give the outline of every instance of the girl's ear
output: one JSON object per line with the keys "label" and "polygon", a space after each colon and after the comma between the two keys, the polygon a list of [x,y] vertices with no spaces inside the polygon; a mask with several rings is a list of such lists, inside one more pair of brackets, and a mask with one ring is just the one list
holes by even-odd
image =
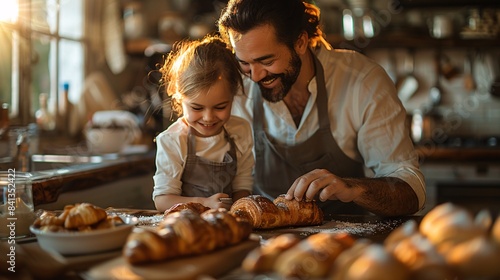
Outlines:
{"label": "girl's ear", "polygon": [[305,31],[301,33],[295,43],[294,47],[296,52],[300,55],[304,54],[307,50],[309,45],[309,39],[307,33]]}

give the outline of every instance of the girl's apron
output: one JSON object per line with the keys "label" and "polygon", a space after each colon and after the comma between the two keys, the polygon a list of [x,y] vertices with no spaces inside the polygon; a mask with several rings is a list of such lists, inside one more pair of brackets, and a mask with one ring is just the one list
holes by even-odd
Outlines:
{"label": "girl's apron", "polygon": [[236,148],[234,142],[229,136],[224,127],[224,134],[226,139],[230,144],[230,150],[226,153],[222,162],[214,162],[197,156],[195,147],[196,143],[195,135],[192,132],[192,128],[190,128],[188,135],[188,151],[185,165],[182,177],[182,196],[199,197],[208,197],[217,193],[225,193],[231,196],[232,194],[232,182],[235,176],[237,168]]}

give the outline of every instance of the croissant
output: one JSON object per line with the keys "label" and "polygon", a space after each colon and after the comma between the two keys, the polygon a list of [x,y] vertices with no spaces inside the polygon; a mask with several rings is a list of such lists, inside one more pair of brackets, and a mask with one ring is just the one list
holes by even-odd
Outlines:
{"label": "croissant", "polygon": [[250,251],[243,261],[242,263],[242,267],[245,271],[255,273],[262,273],[272,271],[275,263],[280,254],[289,249],[301,241],[301,239],[295,235],[290,233],[285,234],[281,234],[272,238],[266,243],[262,246]]}
{"label": "croissant", "polygon": [[201,214],[201,217],[206,221],[213,226],[216,232],[214,237],[216,238],[217,247],[224,247],[237,244],[243,239],[248,237],[252,230],[251,225],[247,222],[234,217],[224,208],[218,209],[211,209],[206,211]]}
{"label": "croissant", "polygon": [[308,279],[318,277],[318,278],[327,276],[331,269],[332,265],[338,256],[345,250],[349,248],[355,243],[355,239],[347,233],[342,232],[340,233],[318,233],[310,236],[288,250],[279,255],[273,267],[275,272],[285,277],[296,277],[300,279]]}
{"label": "croissant", "polygon": [[122,253],[127,262],[134,264],[147,263],[145,262],[167,260],[172,258],[206,253],[221,248],[240,243],[248,238],[252,229],[251,225],[246,221],[241,220],[231,215],[226,209],[220,208],[203,212],[201,215],[191,209],[184,209],[165,216],[156,229],[152,230],[142,229],[135,229],[129,236],[125,245]]}
{"label": "croissant", "polygon": [[164,215],[168,215],[172,213],[178,212],[185,209],[190,209],[199,214],[200,214],[210,209],[210,207],[207,207],[200,203],[190,202],[186,203],[178,203],[174,205],[168,209],[164,212]]}
{"label": "croissant", "polygon": [[289,200],[285,199],[285,195],[282,194],[273,201],[263,196],[257,195],[251,195],[240,199],[233,203],[231,207],[230,212],[239,217],[247,220],[252,224],[253,228],[261,229],[265,229],[290,226],[320,225],[323,221],[323,212],[314,201],[304,201]]}
{"label": "croissant", "polygon": [[67,216],[64,223],[64,227],[68,229],[75,229],[92,225],[97,223],[107,218],[107,214],[104,209],[100,208],[89,203],[82,203],[78,204],[65,206],[64,212],[68,211]]}
{"label": "croissant", "polygon": [[172,248],[177,248],[177,244],[179,240],[178,236],[172,230],[166,230],[161,233],[142,228],[134,228],[133,232],[129,235],[125,246],[123,250],[123,255],[128,262],[133,264],[150,261],[160,261],[174,257],[177,253],[179,249],[169,249]]}
{"label": "croissant", "polygon": [[67,210],[59,215],[54,214],[56,213],[44,211],[41,215],[41,216],[36,219],[33,224],[35,227],[39,228],[49,226],[60,227],[64,227],[65,220],[67,216],[68,212]]}
{"label": "croissant", "polygon": [[61,231],[89,231],[106,228],[113,227],[120,224],[124,224],[120,217],[109,217],[104,209],[100,208],[89,203],[82,203],[78,204],[65,206],[63,211],[60,215],[50,211],[45,211],[34,221],[33,226],[38,229],[44,231],[56,232]]}

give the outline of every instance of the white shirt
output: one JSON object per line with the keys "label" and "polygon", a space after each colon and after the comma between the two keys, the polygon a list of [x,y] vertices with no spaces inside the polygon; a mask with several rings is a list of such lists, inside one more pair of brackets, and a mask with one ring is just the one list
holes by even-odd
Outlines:
{"label": "white shirt", "polygon": [[[361,54],[350,50],[335,50],[329,51],[321,47],[315,53],[323,66],[328,97],[328,110],[332,135],[343,152],[351,158],[364,163],[365,167],[371,170],[375,177],[396,177],[402,179],[412,187],[419,199],[419,208],[423,207],[425,200],[425,190],[424,177],[419,168],[418,156],[409,135],[409,130],[406,120],[406,112],[397,96],[394,84],[382,67],[372,60]],[[294,123],[289,111],[283,101],[275,103],[264,101],[264,129],[275,140],[285,145],[293,145],[304,142],[319,128],[317,109],[315,101],[317,96],[315,76],[307,86],[311,94],[298,128]],[[243,117],[253,125],[253,101],[252,96],[238,94],[233,103],[233,114]],[[250,94],[249,86],[256,86],[249,78],[245,77],[245,93]]]}
{"label": "white shirt", "polygon": [[[188,136],[189,126],[180,118],[156,137],[157,148],[156,159],[156,172],[153,178],[154,182],[153,199],[158,195],[171,194],[180,195],[182,191],[182,182],[181,180],[188,148]],[[232,183],[233,192],[243,190],[248,190],[251,194],[254,180],[252,174],[254,163],[254,159],[252,151],[253,143],[251,128],[248,122],[236,116],[232,116],[224,126],[229,135],[233,140],[236,146],[237,166],[237,172]],[[223,131],[217,135],[209,137],[200,137],[196,136],[196,155],[207,159],[211,161],[222,162],[225,154],[230,148],[230,144],[226,139]]]}

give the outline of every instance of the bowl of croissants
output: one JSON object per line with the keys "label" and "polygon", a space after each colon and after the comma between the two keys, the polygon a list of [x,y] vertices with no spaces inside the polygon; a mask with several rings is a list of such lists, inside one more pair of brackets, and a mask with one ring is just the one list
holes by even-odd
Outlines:
{"label": "bowl of croissants", "polygon": [[30,227],[31,232],[36,235],[39,244],[42,249],[55,252],[66,255],[76,255],[106,252],[122,248],[125,243],[128,236],[137,222],[137,218],[129,215],[108,215],[105,210],[89,203],[80,203],[72,205],[66,205],[61,213],[50,211],[44,211],[34,222]]}

